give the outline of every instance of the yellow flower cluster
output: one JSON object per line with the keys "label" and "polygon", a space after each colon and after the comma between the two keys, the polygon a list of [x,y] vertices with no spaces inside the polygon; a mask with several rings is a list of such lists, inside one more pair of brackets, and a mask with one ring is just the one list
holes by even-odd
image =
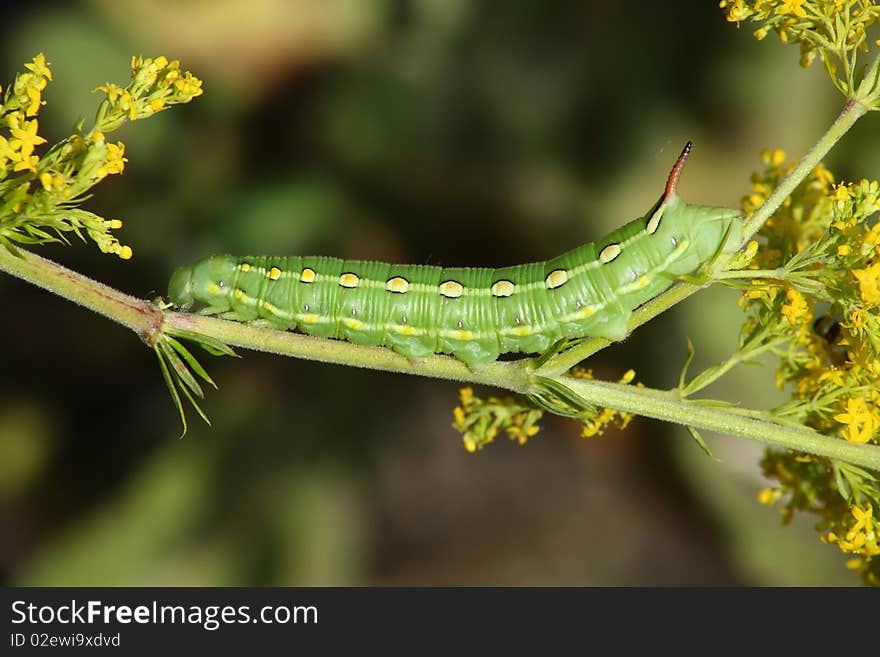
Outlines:
{"label": "yellow flower cluster", "polygon": [[[826,434],[857,443],[880,443],[880,264],[880,224],[876,220],[880,207],[880,182],[835,183],[831,172],[819,165],[758,233],[763,243],[751,267],[775,273],[773,277],[753,279],[739,301],[749,314],[741,336],[742,349],[769,344],[780,360],[776,383],[793,386],[791,400],[773,411],[777,417],[802,423]],[[858,569],[866,581],[880,573],[880,564],[871,542],[871,509],[880,507],[880,482],[872,473],[819,458],[770,450],[764,460],[765,475],[778,480],[778,486],[761,491],[760,501],[769,505],[781,499],[787,517],[796,509],[808,510],[824,517],[825,527],[833,528],[827,540],[859,556]],[[752,177],[752,193],[743,199],[743,210],[750,211],[762,203],[791,168],[781,151],[762,152],[763,171]],[[878,501],[867,511],[853,504],[866,499]],[[850,509],[859,509],[862,524],[852,525]]]}
{"label": "yellow flower cluster", "polygon": [[455,407],[453,427],[462,434],[464,445],[468,452],[473,452],[492,442],[501,431],[505,432],[510,439],[522,444],[539,432],[540,428],[537,423],[543,415],[543,411],[523,404],[512,398],[504,398],[490,397],[484,400],[474,395],[472,388],[466,387],[459,390],[460,406]]}
{"label": "yellow flower cluster", "polygon": [[94,89],[94,91],[103,91],[106,97],[106,102],[99,111],[99,123],[104,131],[114,130],[126,120],[132,121],[148,117],[175,104],[186,103],[203,93],[201,81],[189,72],[180,70],[180,62],[176,60],[170,62],[163,56],[152,58],[132,57],[132,81],[125,89],[109,82]]}
{"label": "yellow flower cluster", "polygon": [[845,533],[840,535],[831,530],[824,538],[826,542],[835,544],[844,552],[857,556],[846,563],[847,567],[857,571],[861,574],[867,583],[873,586],[880,586],[880,570],[877,566],[878,560],[874,558],[880,556],[880,518],[875,517],[872,503],[864,503],[864,508],[859,505],[851,506],[850,511],[852,518],[852,523],[842,528]]}
{"label": "yellow flower cluster", "polygon": [[844,536],[838,536],[833,532],[829,532],[827,540],[836,544],[843,550],[850,553],[861,554],[868,556],[875,556],[880,555],[880,545],[878,541],[880,537],[880,520],[873,517],[873,509],[871,503],[866,503],[864,508],[853,505],[850,510],[854,521]]}
{"label": "yellow flower cluster", "polygon": [[[609,425],[613,424],[622,430],[627,427],[633,418],[633,414],[609,408],[602,408],[590,416],[582,418],[583,426],[581,433],[582,437],[588,438],[604,434],[605,430]],[[576,378],[593,379],[592,371],[576,367],[570,374]],[[636,374],[634,370],[630,369],[620,378],[619,383],[630,384],[635,378]]]}
{"label": "yellow flower cluster", "polygon": [[841,433],[846,440],[859,443],[865,443],[875,436],[880,425],[880,409],[877,405],[878,393],[873,390],[871,402],[863,397],[850,397],[846,402],[846,412],[834,415],[834,420],[845,425]]}
{"label": "yellow flower cluster", "polygon": [[115,254],[124,259],[132,258],[132,247],[121,244],[111,231],[122,226],[119,220],[108,221],[92,213],[76,207],[94,185],[109,176],[123,173],[127,161],[124,144],[108,142],[105,134],[120,127],[125,121],[144,118],[175,104],[188,102],[202,93],[201,81],[181,69],[178,61],[169,62],[165,57],[132,59],[132,80],[124,89],[111,83],[98,87],[106,96],[99,108],[94,126],[89,130],[80,130],[54,145],[41,155],[36,148],[48,142],[40,134],[36,116],[44,102],[41,95],[52,77],[49,63],[41,52],[34,57],[3,95],[0,110],[0,207],[4,214],[0,218],[0,245],[12,249],[15,242],[27,244],[64,240],[64,233],[72,232],[78,236],[88,235],[103,252]]}
{"label": "yellow flower cluster", "polygon": [[43,103],[42,94],[52,76],[49,64],[42,53],[34,57],[31,63],[24,65],[29,71],[17,75],[13,85],[7,89],[3,97],[2,112],[0,116],[0,180],[4,180],[10,173],[25,171],[35,172],[39,157],[34,154],[35,147],[46,143],[45,139],[38,134],[38,122],[36,117]]}
{"label": "yellow flower cluster", "polygon": [[[719,6],[725,11],[727,20],[739,24],[746,20],[763,24],[754,32],[755,39],[762,40],[772,31],[776,31],[782,43],[799,43],[801,53],[800,64],[807,68],[818,57],[837,88],[848,97],[856,93],[856,54],[868,50],[870,45],[880,45],[880,40],[870,42],[867,31],[880,20],[880,6],[871,0],[721,0]],[[878,100],[876,88],[866,93],[874,102]]]}

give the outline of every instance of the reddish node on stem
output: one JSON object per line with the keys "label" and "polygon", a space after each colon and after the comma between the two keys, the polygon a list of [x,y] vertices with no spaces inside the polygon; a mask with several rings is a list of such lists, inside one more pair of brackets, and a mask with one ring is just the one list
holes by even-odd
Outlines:
{"label": "reddish node on stem", "polygon": [[671,170],[669,174],[664,194],[664,199],[667,199],[676,193],[676,189],[679,178],[687,160],[693,145],[693,141],[688,141]]}

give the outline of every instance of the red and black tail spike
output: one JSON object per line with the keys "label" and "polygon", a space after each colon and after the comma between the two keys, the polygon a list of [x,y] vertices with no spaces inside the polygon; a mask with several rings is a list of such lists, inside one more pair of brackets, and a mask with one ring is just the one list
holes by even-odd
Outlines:
{"label": "red and black tail spike", "polygon": [[679,178],[693,146],[693,141],[688,141],[671,170],[669,174],[664,194],[664,200],[668,199],[676,193],[676,189]]}

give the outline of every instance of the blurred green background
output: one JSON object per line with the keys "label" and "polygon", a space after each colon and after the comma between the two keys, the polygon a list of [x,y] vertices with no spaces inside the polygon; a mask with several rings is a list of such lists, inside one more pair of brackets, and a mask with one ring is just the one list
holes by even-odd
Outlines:
{"label": "blurred green background", "polygon": [[[40,116],[40,133],[53,141],[66,135],[79,116],[92,117],[99,98],[89,90],[108,81],[126,83],[131,54],[177,58],[205,82],[202,98],[121,130],[129,162],[124,173],[100,184],[86,208],[126,222],[119,239],[135,248],[132,262],[101,255],[90,244],[41,248],[40,253],[139,297],[162,295],[172,270],[211,253],[322,254],[431,264],[499,266],[550,257],[641,215],[660,194],[669,167],[687,138],[697,144],[680,188],[688,201],[737,206],[763,147],[782,147],[793,157],[809,147],[842,105],[819,69],[800,71],[797,52],[725,23],[716,1],[650,2],[403,0],[97,0],[6,4],[0,45],[5,85],[36,52],[45,52],[55,75]],[[683,430],[640,418],[628,430],[585,441],[576,424],[553,417],[525,448],[501,441],[471,456],[450,426],[457,390],[453,384],[242,352],[243,359],[205,359],[219,387],[204,403],[214,428],[193,421],[184,440],[153,355],[127,330],[21,281],[1,276],[0,375],[0,578],[19,585],[349,585],[354,584],[805,585],[854,583],[836,550],[820,543],[808,517],[782,529],[777,512],[758,505],[760,445],[725,437],[707,436],[721,463],[706,458]],[[631,366],[648,386],[674,386],[690,337],[697,346],[697,366],[711,364],[733,349],[741,319],[736,292],[718,289],[700,294],[594,359],[598,375],[615,379]],[[878,139],[867,120],[835,152],[829,164],[837,174],[861,177],[880,170]],[[757,407],[781,398],[769,370],[745,367],[708,392]]]}

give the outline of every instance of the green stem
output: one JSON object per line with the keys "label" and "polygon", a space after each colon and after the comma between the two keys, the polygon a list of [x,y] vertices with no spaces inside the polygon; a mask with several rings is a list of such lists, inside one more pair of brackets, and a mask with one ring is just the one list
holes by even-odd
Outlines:
{"label": "green stem", "polygon": [[719,272],[713,275],[713,280],[738,279],[760,279],[785,280],[787,272],[783,266],[772,270],[740,270],[742,269],[723,271]]}
{"label": "green stem", "polygon": [[751,358],[755,358],[764,353],[790,341],[790,337],[781,337],[749,350],[739,350],[720,364],[702,372],[696,376],[682,388],[682,394],[686,397],[706,388],[739,364]]}
{"label": "green stem", "polygon": [[[730,412],[726,409],[700,405],[697,401],[677,400],[671,391],[665,399],[640,393],[640,388],[628,385],[566,377],[554,378],[558,381],[564,380],[567,386],[586,400],[597,405],[689,426],[743,437],[782,447],[844,461],[874,470],[880,470],[880,446],[854,443],[830,437],[811,430],[791,427]],[[540,377],[536,377],[536,382],[540,383]]]}
{"label": "green stem", "polygon": [[822,160],[831,149],[869,108],[854,100],[849,100],[834,122],[787,176],[783,178],[767,199],[745,223],[741,245],[745,245],[760,228]]}
{"label": "green stem", "polygon": [[810,431],[777,424],[746,415],[760,415],[759,411],[706,407],[695,401],[681,400],[673,392],[579,379],[560,375],[546,377],[534,375],[532,359],[494,363],[475,371],[456,359],[438,354],[415,362],[385,348],[360,346],[338,340],[322,339],[198,315],[164,311],[155,304],[132,297],[34,254],[21,250],[21,258],[0,247],[0,269],[93,310],[133,330],[149,344],[154,346],[165,330],[172,334],[176,330],[243,347],[325,362],[494,386],[525,394],[540,392],[542,379],[551,378],[558,385],[566,386],[589,403],[709,430],[724,432],[845,461],[880,471],[880,447],[853,444]]}
{"label": "green stem", "polygon": [[101,283],[23,249],[17,249],[21,257],[16,256],[0,245],[0,271],[4,271],[92,310],[135,331],[146,343],[152,345],[161,330],[163,322],[163,312],[150,302],[132,297]]}
{"label": "green stem", "polygon": [[[744,246],[802,181],[807,177],[841,138],[870,108],[857,100],[849,100],[838,117],[795,167],[779,184],[767,199],[745,223],[740,247]],[[705,285],[682,283],[674,286],[634,311],[627,325],[628,333],[687,298],[700,289],[709,285],[711,281]],[[613,342],[604,338],[591,338],[551,359],[542,370],[552,374],[562,374]],[[716,260],[712,277],[718,272],[724,271],[734,253],[720,255]],[[880,57],[872,65],[870,71],[875,77]]]}
{"label": "green stem", "polygon": [[478,369],[472,369],[459,360],[449,356],[433,355],[417,360],[410,359],[387,348],[357,345],[339,340],[323,339],[287,331],[252,326],[238,322],[193,314],[167,312],[166,327],[209,336],[230,345],[310,360],[378,370],[501,387],[520,393],[528,392],[531,359],[512,361],[497,361]]}
{"label": "green stem", "polygon": [[152,303],[132,297],[30,252],[18,248],[20,259],[0,245],[0,269],[95,311],[133,330],[149,345],[154,345],[162,331],[178,329],[212,337],[227,344],[311,360],[467,382],[499,386],[517,392],[524,392],[528,389],[530,360],[498,361],[478,370],[471,369],[460,360],[448,356],[436,355],[414,361],[388,349],[356,345],[336,340],[324,340],[299,334],[250,326],[245,324],[199,315],[164,311]]}

